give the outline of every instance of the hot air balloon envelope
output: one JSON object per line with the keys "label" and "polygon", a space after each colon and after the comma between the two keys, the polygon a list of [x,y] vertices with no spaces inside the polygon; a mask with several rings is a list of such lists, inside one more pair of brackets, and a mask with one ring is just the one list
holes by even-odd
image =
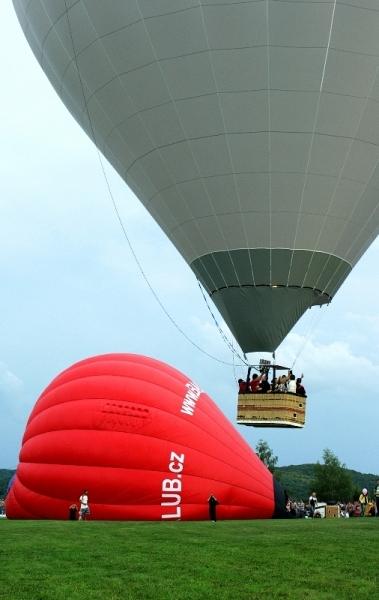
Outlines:
{"label": "hot air balloon envelope", "polygon": [[131,0],[127,2],[14,0],[16,11],[27,38],[44,71],[70,111],[167,234],[207,290],[244,351],[273,351],[308,307],[329,302],[378,231],[379,141],[379,11],[363,3],[258,1],[254,2],[179,0]]}
{"label": "hot air balloon envelope", "polygon": [[129,354],[111,354],[87,359],[72,366],[57,377],[40,396],[29,418],[23,440],[16,476],[6,500],[6,511],[9,518],[66,519],[70,508],[87,489],[92,519],[148,520],[208,519],[208,500],[211,495],[218,499],[217,516],[221,519],[271,518],[285,507],[283,494],[268,470],[208,396],[190,379],[162,362],[141,356]]}

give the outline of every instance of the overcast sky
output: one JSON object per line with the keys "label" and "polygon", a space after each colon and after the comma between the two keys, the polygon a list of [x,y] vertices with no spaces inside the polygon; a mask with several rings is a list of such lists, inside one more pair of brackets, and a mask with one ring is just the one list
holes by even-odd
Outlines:
{"label": "overcast sky", "polygon": [[[106,352],[135,352],[163,360],[190,376],[210,395],[233,422],[236,414],[236,378],[245,375],[245,370],[233,367],[233,358],[215,326],[190,269],[123,181],[106,165],[111,188],[133,247],[153,288],[176,323],[196,344],[229,366],[207,357],[187,341],[168,319],[147,286],[130,251],[115,215],[95,148],[62,104],[34,58],[18,23],[10,0],[0,2],[2,80],[0,100],[1,118],[0,320],[0,468],[16,468],[21,440],[27,418],[39,394],[59,372],[82,358]],[[290,366],[298,355],[294,368],[296,374],[305,373],[304,384],[308,393],[308,417],[304,430],[262,430],[239,426],[240,432],[253,447],[261,437],[268,442],[278,456],[280,466],[321,460],[323,448],[329,447],[350,468],[378,474],[379,372],[379,275],[379,243],[376,239],[328,308],[313,308],[297,325],[276,353],[278,361]]]}

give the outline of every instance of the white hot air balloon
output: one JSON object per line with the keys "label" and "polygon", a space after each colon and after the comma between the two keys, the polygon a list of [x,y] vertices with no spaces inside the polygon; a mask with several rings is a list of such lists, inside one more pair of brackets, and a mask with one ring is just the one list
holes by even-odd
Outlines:
{"label": "white hot air balloon", "polygon": [[379,7],[367,0],[358,3],[263,0],[240,2],[229,0],[53,0],[14,0],[15,10],[33,52],[63,102],[166,233],[206,289],[244,351],[273,351],[308,307],[328,303],[378,232],[379,165]]}

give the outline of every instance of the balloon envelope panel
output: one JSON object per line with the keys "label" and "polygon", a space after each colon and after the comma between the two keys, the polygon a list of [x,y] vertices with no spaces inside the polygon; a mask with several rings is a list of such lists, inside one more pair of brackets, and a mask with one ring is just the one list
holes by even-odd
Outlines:
{"label": "balloon envelope panel", "polygon": [[219,500],[218,519],[271,518],[276,510],[273,477],[212,400],[184,375],[165,364],[150,358],[128,354],[111,354],[92,358],[79,362],[59,375],[40,396],[29,418],[23,439],[19,464],[14,482],[6,500],[6,509],[8,518],[67,519],[70,504],[77,502],[84,488],[89,490],[91,519],[147,520],[208,519],[208,497],[213,494]]}
{"label": "balloon envelope panel", "polygon": [[378,231],[379,139],[379,11],[375,8],[337,2],[199,2],[195,0],[134,0],[108,3],[90,0],[70,1],[14,0],[16,11],[27,38],[39,62],[64,103],[167,234],[207,290],[244,351],[274,350],[308,307],[329,302]]}

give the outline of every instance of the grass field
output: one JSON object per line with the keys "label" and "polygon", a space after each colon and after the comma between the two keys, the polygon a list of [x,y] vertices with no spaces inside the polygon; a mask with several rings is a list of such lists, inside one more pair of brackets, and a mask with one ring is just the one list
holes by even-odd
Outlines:
{"label": "grass field", "polygon": [[379,518],[347,520],[314,520],[250,521],[154,523],[146,522],[108,522],[0,521],[0,600],[75,600],[162,599],[167,600],[218,599],[346,599],[379,599]]}

